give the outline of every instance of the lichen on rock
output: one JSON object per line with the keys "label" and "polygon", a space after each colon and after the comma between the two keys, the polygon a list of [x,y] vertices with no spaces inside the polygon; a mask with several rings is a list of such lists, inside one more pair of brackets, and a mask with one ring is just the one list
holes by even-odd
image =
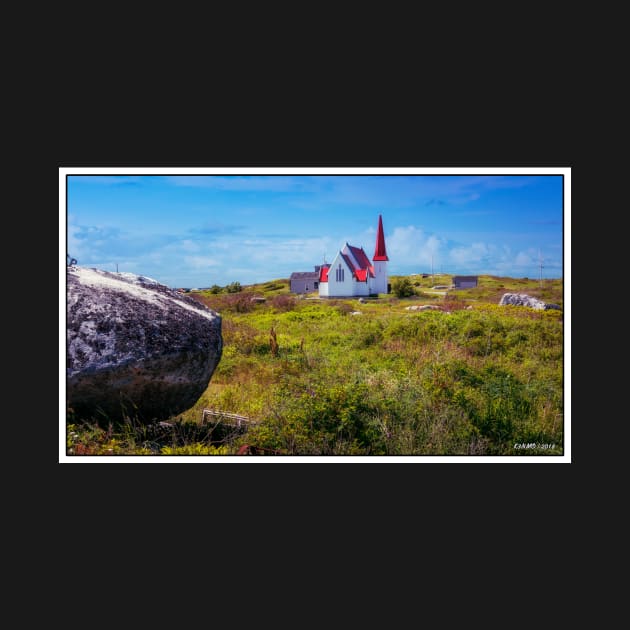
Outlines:
{"label": "lichen on rock", "polygon": [[508,305],[517,306],[524,306],[538,310],[561,310],[560,306],[555,304],[545,302],[527,294],[505,293],[498,304],[502,306]]}
{"label": "lichen on rock", "polygon": [[128,273],[116,273],[74,266],[67,268],[67,403],[77,416],[97,420],[118,421],[128,416],[144,421],[165,419],[189,409],[206,389],[222,354],[221,318],[218,313],[150,278]]}

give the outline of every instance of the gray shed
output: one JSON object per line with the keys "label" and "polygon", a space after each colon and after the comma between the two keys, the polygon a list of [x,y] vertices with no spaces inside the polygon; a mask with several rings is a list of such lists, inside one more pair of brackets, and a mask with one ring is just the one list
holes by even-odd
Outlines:
{"label": "gray shed", "polygon": [[314,291],[318,291],[319,285],[319,268],[315,271],[311,272],[293,272],[290,277],[290,291],[293,293],[309,293]]}
{"label": "gray shed", "polygon": [[478,276],[454,276],[452,281],[455,289],[461,289],[474,288],[478,286]]}

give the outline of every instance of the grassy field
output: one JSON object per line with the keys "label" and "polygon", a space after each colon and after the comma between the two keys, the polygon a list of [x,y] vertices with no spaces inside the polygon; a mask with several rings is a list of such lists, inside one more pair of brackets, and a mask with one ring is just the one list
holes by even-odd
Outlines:
{"label": "grassy field", "polygon": [[[450,285],[451,276],[408,276],[417,295],[402,299],[386,294],[359,304],[358,299],[311,299],[292,296],[284,278],[244,288],[238,293],[195,292],[192,296],[223,315],[224,353],[208,387],[195,406],[170,422],[146,427],[129,420],[124,427],[101,427],[69,417],[68,452],[74,454],[233,454],[246,445],[257,452],[299,455],[554,455],[563,453],[563,312],[497,305],[504,292],[522,292],[563,306],[563,281],[522,279],[480,276],[478,288],[463,290],[431,290],[435,285]],[[201,422],[203,407],[242,415],[259,422],[245,433]],[[438,310],[417,311],[406,307],[433,304]],[[252,297],[266,297],[265,303],[252,301]]]}

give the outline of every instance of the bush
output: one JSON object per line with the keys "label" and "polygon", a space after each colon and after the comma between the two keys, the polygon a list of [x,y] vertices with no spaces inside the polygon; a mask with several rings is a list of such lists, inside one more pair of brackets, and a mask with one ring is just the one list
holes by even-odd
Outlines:
{"label": "bush", "polygon": [[312,383],[300,391],[292,387],[282,387],[277,391],[270,418],[266,425],[251,430],[250,436],[258,445],[270,448],[280,448],[291,454],[367,454],[376,437],[373,427],[369,420],[367,401],[369,397],[369,390],[365,384],[353,382],[335,385],[331,387],[327,381],[322,383]]}
{"label": "bush", "polygon": [[383,326],[379,323],[374,323],[364,327],[355,333],[352,338],[352,342],[351,346],[356,349],[368,348],[369,347],[381,343],[383,339]]}
{"label": "bush", "polygon": [[478,375],[480,380],[472,386],[467,384],[465,380],[460,381],[458,389],[454,396],[454,400],[466,413],[481,435],[489,440],[490,451],[495,453],[510,452],[511,445],[515,441],[520,429],[532,416],[532,403],[523,384],[509,372],[493,366],[488,366]]}
{"label": "bush", "polygon": [[339,314],[343,316],[348,314],[354,311],[354,309],[351,305],[344,302],[343,302],[336,304],[335,309]]}
{"label": "bush", "polygon": [[461,299],[456,296],[447,293],[444,298],[443,304],[445,309],[452,312],[458,310],[465,309],[468,305],[466,301]]}
{"label": "bush", "polygon": [[241,291],[242,289],[240,282],[236,281],[235,281],[226,286],[226,289],[227,293],[237,293]]}
{"label": "bush", "polygon": [[295,309],[295,299],[291,296],[283,294],[274,296],[271,300],[271,304],[273,308],[280,312],[286,312],[291,311]]}
{"label": "bush", "polygon": [[392,285],[392,290],[395,295],[399,298],[409,297],[414,295],[415,291],[410,279],[405,277],[395,280]]}
{"label": "bush", "polygon": [[221,313],[226,312],[247,313],[253,311],[255,307],[255,303],[250,300],[251,294],[241,293],[237,294],[231,293],[233,294],[222,294],[212,298],[213,299],[199,300],[205,305]]}

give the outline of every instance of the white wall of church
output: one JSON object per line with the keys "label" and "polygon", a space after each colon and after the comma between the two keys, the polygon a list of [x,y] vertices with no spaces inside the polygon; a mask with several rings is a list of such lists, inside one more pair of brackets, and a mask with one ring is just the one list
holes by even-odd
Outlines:
{"label": "white wall of church", "polygon": [[352,295],[359,296],[369,296],[370,292],[369,285],[367,282],[358,282],[354,281],[354,291]]}
{"label": "white wall of church", "polygon": [[369,296],[369,288],[367,283],[363,282],[356,282],[354,279],[349,282],[338,283],[333,280],[331,283],[329,275],[328,297],[339,297],[362,296]]}
{"label": "white wall of church", "polygon": [[[353,278],[352,273],[339,253],[335,257],[328,271],[328,294],[330,297],[339,296],[346,296],[353,295]],[[338,273],[339,270],[343,271],[343,280]]]}
{"label": "white wall of church", "polygon": [[372,293],[387,293],[388,278],[387,269],[387,261],[373,261],[373,264],[375,276],[372,280]]}
{"label": "white wall of church", "polygon": [[[339,252],[328,270],[328,283],[320,283],[320,296],[326,297],[369,296],[369,287],[367,282],[357,282]],[[343,270],[342,277],[337,271]]]}

